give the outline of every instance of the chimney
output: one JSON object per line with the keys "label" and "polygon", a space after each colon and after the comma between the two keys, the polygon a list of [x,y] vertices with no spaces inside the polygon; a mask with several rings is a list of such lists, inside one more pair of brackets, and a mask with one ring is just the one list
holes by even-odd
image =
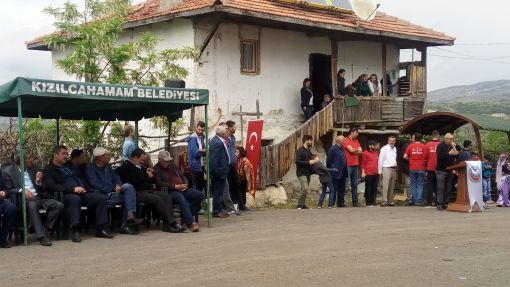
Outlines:
{"label": "chimney", "polygon": [[184,2],[184,0],[160,0],[159,11],[160,9],[160,11],[169,9],[174,7]]}

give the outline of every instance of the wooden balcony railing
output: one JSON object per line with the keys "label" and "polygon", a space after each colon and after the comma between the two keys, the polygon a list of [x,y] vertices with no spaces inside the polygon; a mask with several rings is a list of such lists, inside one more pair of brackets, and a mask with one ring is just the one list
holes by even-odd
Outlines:
{"label": "wooden balcony railing", "polygon": [[350,124],[359,124],[357,125],[369,124],[402,123],[412,119],[417,116],[422,115],[425,101],[425,98],[417,97],[387,97],[378,99],[368,98],[360,98],[358,104],[347,108],[345,100],[336,100],[333,104],[335,125]]}

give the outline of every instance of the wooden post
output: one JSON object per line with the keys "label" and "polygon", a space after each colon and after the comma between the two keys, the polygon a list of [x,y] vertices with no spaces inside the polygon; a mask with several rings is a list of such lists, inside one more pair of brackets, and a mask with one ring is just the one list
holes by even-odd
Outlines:
{"label": "wooden post", "polygon": [[332,88],[332,92],[331,96],[333,100],[337,95],[338,91],[337,82],[337,76],[336,71],[337,71],[338,51],[338,44],[336,40],[335,39],[331,39],[331,74]]}
{"label": "wooden post", "polygon": [[484,158],[483,142],[482,141],[479,129],[475,127],[473,127],[474,132],[477,140],[478,151],[480,159],[483,160]]}
{"label": "wooden post", "polygon": [[382,92],[382,96],[387,96],[387,76],[386,78],[387,70],[387,49],[386,44],[384,41],[382,44],[382,80],[383,82],[382,87],[383,91]]}
{"label": "wooden post", "polygon": [[262,114],[260,111],[259,104],[259,100],[256,100],[256,111],[255,113],[251,112],[243,112],[242,110],[242,106],[240,106],[240,111],[238,112],[233,112],[232,115],[235,116],[240,116],[240,118],[241,124],[240,122],[241,130],[241,143],[243,143],[243,137],[244,139],[243,132],[244,127],[243,122],[243,116],[256,116],[258,120]]}
{"label": "wooden post", "polygon": [[425,98],[427,94],[427,47],[425,47],[421,49],[421,54],[422,52],[421,59],[422,65],[424,68],[423,78],[424,76],[424,82]]}
{"label": "wooden post", "polygon": [[259,102],[258,98],[256,101],[256,107],[257,119],[260,119],[260,115],[262,115],[262,113],[260,113]]}

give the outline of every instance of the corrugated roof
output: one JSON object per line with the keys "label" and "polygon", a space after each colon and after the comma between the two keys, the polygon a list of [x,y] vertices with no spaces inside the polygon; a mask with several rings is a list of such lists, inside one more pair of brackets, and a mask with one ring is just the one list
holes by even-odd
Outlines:
{"label": "corrugated roof", "polygon": [[[274,20],[284,22],[298,21],[302,24],[310,26],[317,25],[328,25],[332,28],[345,29],[349,32],[360,33],[391,33],[402,36],[419,37],[425,42],[441,41],[452,45],[455,38],[442,33],[409,22],[377,11],[376,17],[370,21],[359,21],[355,14],[331,10],[314,8],[309,6],[292,4],[269,0],[185,0],[181,3],[171,8],[163,10],[159,9],[160,0],[149,0],[143,3],[133,6],[133,11],[128,17],[128,23],[133,23],[154,20],[167,16],[179,17],[179,15],[188,12],[199,11],[205,8],[215,8],[211,11],[219,11],[255,17],[270,17]],[[45,35],[27,42],[27,46],[31,47],[41,45]]]}

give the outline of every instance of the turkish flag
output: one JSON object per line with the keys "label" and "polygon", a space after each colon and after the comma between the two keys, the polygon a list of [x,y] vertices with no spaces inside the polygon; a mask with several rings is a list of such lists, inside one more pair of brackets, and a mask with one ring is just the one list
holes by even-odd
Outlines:
{"label": "turkish flag", "polygon": [[261,140],[263,125],[263,120],[252,120],[248,121],[247,135],[246,139],[246,145],[247,159],[252,163],[254,170],[254,176],[255,180],[257,180],[259,160],[260,156]]}

